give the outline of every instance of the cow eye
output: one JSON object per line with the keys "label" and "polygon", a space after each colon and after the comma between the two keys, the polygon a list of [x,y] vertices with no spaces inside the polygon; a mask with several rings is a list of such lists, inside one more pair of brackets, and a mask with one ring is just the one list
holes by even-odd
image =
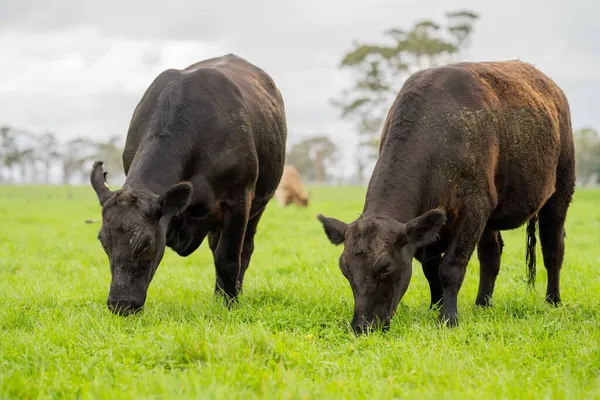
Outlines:
{"label": "cow eye", "polygon": [[382,277],[390,275],[393,271],[393,266],[391,263],[387,263],[389,264],[386,264],[379,269],[379,272]]}
{"label": "cow eye", "polygon": [[142,246],[140,246],[141,250],[142,253],[146,252],[151,246],[152,244],[151,240],[148,238],[143,241]]}

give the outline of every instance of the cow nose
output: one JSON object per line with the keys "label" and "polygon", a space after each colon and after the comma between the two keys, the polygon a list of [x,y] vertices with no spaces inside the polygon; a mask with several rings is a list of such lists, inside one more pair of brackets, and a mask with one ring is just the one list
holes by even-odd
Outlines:
{"label": "cow nose", "polygon": [[368,333],[370,329],[369,325],[363,324],[352,324],[352,329],[356,336],[364,335],[368,334]]}
{"label": "cow nose", "polygon": [[380,329],[384,332],[388,331],[390,326],[388,321],[383,324],[376,324],[375,322],[371,323],[359,323],[361,324],[354,323],[351,325],[354,332],[356,336],[366,335],[373,331]]}
{"label": "cow nose", "polygon": [[134,300],[122,299],[110,299],[110,297],[107,301],[107,307],[112,313],[117,315],[126,316],[134,314],[141,310],[143,304]]}

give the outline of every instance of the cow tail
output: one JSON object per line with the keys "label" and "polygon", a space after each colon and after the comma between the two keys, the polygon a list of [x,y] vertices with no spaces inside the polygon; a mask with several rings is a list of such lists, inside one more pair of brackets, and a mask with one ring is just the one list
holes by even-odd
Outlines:
{"label": "cow tail", "polygon": [[535,284],[536,272],[536,224],[539,216],[535,215],[528,221],[526,230],[527,234],[526,259],[527,266],[528,286],[532,288]]}

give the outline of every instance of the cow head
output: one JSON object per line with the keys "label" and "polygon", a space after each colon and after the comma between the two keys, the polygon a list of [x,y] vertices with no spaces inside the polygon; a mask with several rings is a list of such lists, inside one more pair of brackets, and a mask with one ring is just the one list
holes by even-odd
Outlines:
{"label": "cow head", "polygon": [[329,240],[335,245],[344,244],[344,249],[339,259],[339,267],[351,286],[355,304],[352,328],[356,334],[366,333],[370,327],[381,327],[387,331],[390,320],[408,287],[412,273],[412,260],[417,249],[435,241],[446,221],[446,213],[440,209],[433,209],[405,224],[389,218],[362,216],[349,225],[334,218],[329,218],[319,214],[318,217]]}
{"label": "cow head", "polygon": [[295,196],[293,202],[299,207],[307,207],[309,202],[309,198],[307,194],[305,197],[299,196]]}
{"label": "cow head", "polygon": [[303,206],[307,207],[309,203],[309,200],[312,194],[311,191],[307,191],[305,196],[304,197],[302,201],[303,205]]}
{"label": "cow head", "polygon": [[192,185],[188,182],[179,182],[160,195],[147,191],[133,191],[127,187],[114,191],[109,190],[105,180],[106,174],[102,169],[102,162],[95,162],[91,173],[90,180],[102,207],[102,224],[98,238],[109,259],[111,274],[111,283],[107,303],[108,308],[114,313],[125,315],[131,314],[142,308],[145,302],[148,287],[164,254],[167,228],[170,218],[184,211],[190,203],[192,194]]}
{"label": "cow head", "polygon": [[299,195],[295,197],[295,202],[297,206],[302,207],[308,207],[310,196],[311,198],[311,192],[309,191],[302,191]]}

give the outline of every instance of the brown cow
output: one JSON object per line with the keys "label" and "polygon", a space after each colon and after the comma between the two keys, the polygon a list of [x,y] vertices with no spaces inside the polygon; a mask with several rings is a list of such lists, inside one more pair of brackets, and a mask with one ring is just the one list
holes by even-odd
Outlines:
{"label": "brown cow", "polygon": [[575,185],[574,152],[569,104],[562,90],[547,76],[529,64],[518,61],[499,62],[463,62],[416,72],[405,82],[388,114],[384,125],[378,160],[369,184],[362,215],[351,224],[318,215],[326,234],[333,244],[346,243],[338,264],[354,292],[355,308],[352,326],[357,335],[376,322],[386,328],[410,282],[413,256],[421,263],[430,287],[432,307],[442,301],[440,320],[453,327],[458,323],[457,298],[470,257],[476,248],[480,264],[480,279],[476,305],[489,306],[499,268],[503,243],[499,231],[514,229],[527,223],[527,258],[530,286],[535,283],[535,225],[538,217],[543,258],[548,274],[546,302],[560,304],[559,278],[564,254],[564,223]]}
{"label": "brown cow", "polygon": [[305,191],[300,176],[296,168],[290,165],[286,165],[283,170],[283,174],[275,194],[276,200],[282,208],[292,203],[300,207],[307,207],[309,195]]}

